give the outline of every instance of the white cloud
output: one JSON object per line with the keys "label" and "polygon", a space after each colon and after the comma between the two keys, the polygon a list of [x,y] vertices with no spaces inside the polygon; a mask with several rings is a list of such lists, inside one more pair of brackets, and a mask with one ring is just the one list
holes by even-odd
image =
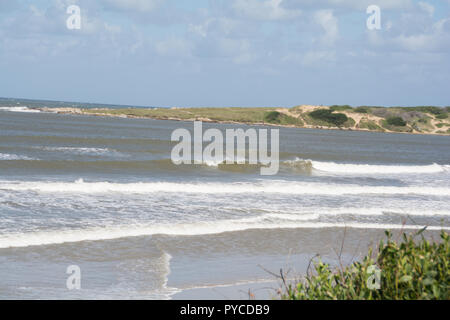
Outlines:
{"label": "white cloud", "polygon": [[335,53],[334,51],[308,51],[303,57],[302,63],[305,65],[309,66],[314,65],[321,64],[324,62],[334,62],[336,58]]}
{"label": "white cloud", "polygon": [[251,49],[251,45],[249,41],[245,39],[232,39],[224,38],[219,40],[219,48],[222,53],[226,56],[231,58],[234,63],[239,64],[245,64],[251,62],[254,58],[254,56]]}
{"label": "white cloud", "polygon": [[289,7],[299,7],[304,8],[308,7],[317,9],[318,8],[329,8],[336,9],[340,8],[345,9],[364,10],[370,5],[375,4],[379,6],[383,9],[405,9],[411,7],[413,3],[412,0],[347,0],[285,0]]}
{"label": "white cloud", "polygon": [[252,19],[261,20],[283,20],[295,18],[301,14],[301,10],[291,10],[287,9],[282,6],[283,0],[267,0],[263,1],[253,0],[235,0],[232,6],[237,13],[244,16]]}
{"label": "white cloud", "polygon": [[432,49],[436,46],[436,39],[434,35],[428,34],[418,34],[414,35],[409,36],[401,35],[393,40],[403,48],[412,51]]}
{"label": "white cloud", "polygon": [[233,33],[238,34],[242,34],[242,28],[241,30],[242,24],[238,20],[232,19],[225,17],[218,17],[216,18],[208,18],[201,23],[197,24],[188,24],[188,31],[204,38],[213,33],[223,35],[229,35]]}
{"label": "white cloud", "polygon": [[338,38],[339,35],[338,20],[334,15],[332,10],[318,10],[314,15],[314,19],[316,23],[320,25],[323,29],[325,33],[321,39],[322,43],[326,45],[333,45]]}
{"label": "white cloud", "polygon": [[17,8],[18,6],[19,5],[15,2],[17,1],[5,0],[0,0],[0,13],[6,12]]}
{"label": "white cloud", "polygon": [[306,67],[317,67],[324,66],[324,64],[328,64],[336,62],[336,51],[318,50],[312,50],[302,53],[289,53],[282,58],[282,62],[293,64],[299,64]]}
{"label": "white cloud", "polygon": [[421,28],[417,28],[414,32],[406,32],[409,30],[402,30],[398,33],[391,30],[387,30],[383,33],[375,32],[368,32],[367,34],[369,42],[373,47],[378,47],[378,49],[383,49],[390,52],[400,50],[413,53],[420,52],[439,52],[446,53],[450,48],[450,18],[442,19],[430,25],[425,25]]}
{"label": "white cloud", "polygon": [[188,27],[188,31],[192,33],[200,36],[204,38],[207,36],[208,27],[211,20],[209,20],[205,22],[206,23],[196,25],[192,24],[189,24]]}
{"label": "white cloud", "polygon": [[431,4],[424,2],[419,2],[418,4],[421,9],[427,13],[430,17],[433,16],[435,9]]}
{"label": "white cloud", "polygon": [[162,56],[171,57],[187,57],[191,56],[192,44],[184,39],[180,38],[174,38],[170,38],[156,43],[155,48],[157,53]]}
{"label": "white cloud", "polygon": [[161,4],[165,0],[103,0],[103,3],[108,7],[114,9],[130,11],[135,11],[141,13],[151,12]]}

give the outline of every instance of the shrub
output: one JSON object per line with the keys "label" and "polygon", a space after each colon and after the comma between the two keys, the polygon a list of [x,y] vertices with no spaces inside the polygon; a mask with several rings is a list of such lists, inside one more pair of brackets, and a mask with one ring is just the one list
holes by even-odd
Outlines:
{"label": "shrub", "polygon": [[365,113],[365,114],[370,112],[370,111],[369,107],[361,106],[356,108],[355,107],[354,112],[359,113]]}
{"label": "shrub", "polygon": [[270,111],[272,112],[267,112],[264,116],[264,120],[265,122],[274,123],[279,123],[279,118],[281,114],[280,112],[274,111]]}
{"label": "shrub", "polygon": [[416,107],[402,107],[401,109],[408,111],[417,111],[434,114],[434,115],[438,115],[444,113],[446,113],[446,109],[444,108],[433,106],[418,106]]}
{"label": "shrub", "polygon": [[426,118],[427,116],[422,112],[414,111],[411,111],[407,112],[401,112],[397,114],[393,115],[394,116],[398,116],[402,118],[403,120],[407,121],[411,121]]}
{"label": "shrub", "polygon": [[354,109],[351,106],[347,105],[332,105],[331,107],[330,105],[330,110],[333,111],[342,111]]}
{"label": "shrub", "polygon": [[439,119],[447,119],[448,117],[448,113],[444,113],[436,115],[436,118]]}
{"label": "shrub", "polygon": [[388,116],[393,116],[392,110],[390,110],[390,108],[381,107],[378,107],[371,109],[371,113],[376,116],[383,118],[390,117]]}
{"label": "shrub", "polygon": [[388,125],[397,126],[406,126],[407,123],[400,117],[391,117],[387,119],[386,120]]}
{"label": "shrub", "polygon": [[291,125],[302,126],[303,122],[299,119],[276,111],[270,111],[272,112],[267,112],[264,116],[264,121],[268,123],[274,124],[287,125]]}
{"label": "shrub", "polygon": [[[331,270],[328,264],[319,262],[315,264],[315,275],[307,275],[305,279],[294,285],[286,285],[286,291],[281,298],[295,300],[330,300],[334,299],[343,300],[404,300],[437,299],[448,300],[450,296],[450,274],[449,270],[450,258],[449,236],[447,232],[441,231],[441,243],[431,243],[423,237],[418,243],[414,242],[414,237],[403,234],[403,240],[401,244],[392,241],[392,234],[386,230],[387,242],[381,241],[375,259],[372,259],[372,248],[361,262],[355,262],[351,266],[335,271]],[[380,289],[369,289],[369,279],[373,274],[370,269],[375,265],[380,269]],[[418,232],[419,235],[425,228]]]}
{"label": "shrub", "polygon": [[348,118],[345,114],[337,113],[333,113],[333,111],[329,109],[318,109],[308,114],[312,117],[312,118],[330,123],[338,127],[342,126],[348,119]]}

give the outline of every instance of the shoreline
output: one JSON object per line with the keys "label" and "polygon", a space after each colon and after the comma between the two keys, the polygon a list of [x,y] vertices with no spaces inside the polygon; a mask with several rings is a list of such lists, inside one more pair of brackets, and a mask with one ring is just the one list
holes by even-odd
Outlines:
{"label": "shoreline", "polygon": [[269,300],[279,297],[278,292],[281,292],[279,280],[275,279],[256,281],[243,281],[239,283],[227,284],[208,285],[190,288],[182,289],[170,296],[170,300],[202,300],[206,297],[211,300],[220,300],[224,299],[229,300]]}
{"label": "shoreline", "polygon": [[[150,115],[142,116],[134,115],[125,113],[125,112],[116,114],[106,112],[114,112],[116,109],[106,109],[108,108],[96,109],[70,108],[53,108],[44,107],[40,108],[32,108],[42,112],[62,114],[68,114],[84,116],[93,116],[132,119],[146,119],[172,121],[187,122],[201,121],[207,123],[229,124],[255,126],[279,127],[284,128],[296,128],[307,129],[326,130],[349,131],[384,133],[423,135],[450,136],[450,133],[426,132],[402,132],[385,129],[381,130],[372,130],[364,128],[350,127],[338,127],[315,125],[310,125],[306,124],[300,125],[272,123],[255,121],[255,122],[249,121],[216,120],[205,117],[185,118],[169,116],[154,116]],[[284,109],[277,108],[272,110],[274,110],[289,114],[289,111],[284,111]],[[156,109],[159,110],[184,110],[180,108],[175,109]]]}

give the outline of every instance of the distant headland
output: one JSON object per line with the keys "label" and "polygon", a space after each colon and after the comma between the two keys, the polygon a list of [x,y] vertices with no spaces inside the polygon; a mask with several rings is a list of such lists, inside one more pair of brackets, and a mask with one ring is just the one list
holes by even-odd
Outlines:
{"label": "distant headland", "polygon": [[234,107],[226,108],[95,108],[71,107],[51,108],[43,107],[38,109],[42,111],[85,115],[106,116],[129,118],[146,118],[164,120],[213,122],[220,123],[233,123],[253,125],[271,125],[288,127],[366,131],[397,133],[427,134],[450,135],[450,107],[421,106],[417,107],[385,107],[365,106],[353,107],[346,105],[320,106],[306,105],[300,105],[290,108],[275,107],[247,108]]}

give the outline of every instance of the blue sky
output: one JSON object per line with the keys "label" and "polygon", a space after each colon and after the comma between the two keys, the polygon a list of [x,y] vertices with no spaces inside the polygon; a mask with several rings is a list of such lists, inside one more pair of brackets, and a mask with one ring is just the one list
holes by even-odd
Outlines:
{"label": "blue sky", "polygon": [[[421,1],[409,0],[119,0],[0,0],[0,96],[120,104],[158,106],[292,106],[301,104],[402,105],[450,105],[450,0]],[[81,8],[82,25],[80,30],[66,29],[67,7],[73,3]],[[372,3],[381,7],[381,30],[368,30],[366,7]]]}

